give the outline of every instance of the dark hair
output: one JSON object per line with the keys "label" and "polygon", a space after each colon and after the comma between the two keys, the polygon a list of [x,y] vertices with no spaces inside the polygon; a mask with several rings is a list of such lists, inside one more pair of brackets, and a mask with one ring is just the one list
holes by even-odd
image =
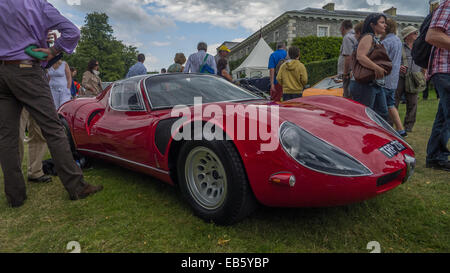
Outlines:
{"label": "dark hair", "polygon": [[390,18],[386,20],[386,33],[385,33],[386,35],[391,33],[396,34],[397,32],[397,25],[396,21]]}
{"label": "dark hair", "polygon": [[199,42],[197,46],[197,50],[200,50],[198,51],[202,50],[207,51],[207,44],[204,42]]}
{"label": "dark hair", "polygon": [[220,58],[217,64],[217,70],[219,75],[221,75],[222,70],[225,69],[226,69],[228,63],[226,59],[224,58]]}
{"label": "dark hair", "polygon": [[295,46],[291,46],[288,51],[288,52],[290,59],[295,59],[299,57],[300,55],[300,50],[299,48]]}
{"label": "dark hair", "polygon": [[375,34],[375,33],[371,25],[372,24],[376,25],[377,24],[379,19],[382,17],[386,20],[387,20],[387,18],[384,14],[378,13],[372,13],[367,16],[364,22],[364,24],[363,29],[361,33],[362,37],[365,34],[370,33]]}
{"label": "dark hair", "polygon": [[78,70],[74,67],[70,67],[70,71],[73,72]]}
{"label": "dark hair", "polygon": [[285,43],[281,42],[283,43],[278,43],[277,46],[277,50],[284,49],[286,47]]}
{"label": "dark hair", "polygon": [[167,70],[164,68],[162,68],[161,71],[161,73],[167,73]]}
{"label": "dark hair", "polygon": [[97,65],[97,60],[95,59],[91,59],[88,64],[87,70],[91,72],[93,71],[93,67],[94,69]]}
{"label": "dark hair", "polygon": [[145,55],[144,54],[140,54],[137,56],[137,60],[140,62],[144,62],[145,60]]}
{"label": "dark hair", "polygon": [[356,24],[354,28],[355,33],[357,33],[361,34],[362,33],[363,25],[364,27],[364,22],[360,22]]}
{"label": "dark hair", "polygon": [[346,30],[354,28],[353,27],[353,25],[351,20],[344,20],[343,22],[342,20],[341,27],[344,28]]}

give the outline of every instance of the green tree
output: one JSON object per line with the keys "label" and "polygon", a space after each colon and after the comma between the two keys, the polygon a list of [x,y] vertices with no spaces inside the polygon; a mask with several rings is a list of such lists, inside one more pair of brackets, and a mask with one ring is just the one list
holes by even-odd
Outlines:
{"label": "green tree", "polygon": [[115,81],[124,78],[130,67],[136,63],[138,52],[136,47],[126,45],[121,41],[116,39],[113,34],[113,28],[108,24],[109,18],[105,13],[100,13],[94,12],[86,15],[85,20],[85,24],[81,29],[81,38],[74,54],[65,58],[71,67],[75,67],[78,71],[76,78],[79,82],[84,72],[86,71],[88,62],[92,59],[96,59],[100,65],[100,76],[103,81]]}

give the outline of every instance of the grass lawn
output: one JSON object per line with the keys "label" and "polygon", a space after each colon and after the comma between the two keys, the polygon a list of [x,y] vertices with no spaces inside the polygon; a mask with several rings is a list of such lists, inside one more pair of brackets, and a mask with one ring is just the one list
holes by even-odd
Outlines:
{"label": "grass lawn", "polygon": [[[432,92],[428,102],[420,99],[416,126],[407,139],[416,151],[418,167],[411,181],[387,193],[369,201],[342,207],[317,209],[290,209],[261,207],[249,218],[233,226],[224,227],[205,222],[194,216],[176,189],[150,177],[102,162],[95,161],[93,169],[85,170],[86,180],[94,184],[102,184],[106,187],[101,193],[80,201],[69,201],[68,195],[57,177],[52,183],[40,185],[27,184],[28,199],[23,207],[16,209],[8,208],[2,185],[0,192],[0,252],[68,252],[65,247],[69,241],[79,241],[82,252],[253,252],[261,253],[270,252],[355,252],[368,253],[367,244],[372,241],[379,241],[382,252],[450,252],[450,173],[425,168],[426,146],[437,109],[436,93]],[[400,111],[404,117],[405,106],[401,104]]]}

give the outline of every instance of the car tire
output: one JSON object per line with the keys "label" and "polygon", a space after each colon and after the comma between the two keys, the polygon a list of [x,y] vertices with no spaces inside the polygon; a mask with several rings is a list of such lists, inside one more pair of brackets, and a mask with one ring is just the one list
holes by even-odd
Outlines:
{"label": "car tire", "polygon": [[71,151],[74,157],[74,159],[77,155],[77,153],[74,141],[73,142],[73,138],[71,134],[70,128],[68,124],[68,123],[65,118],[61,117],[60,116],[60,120],[62,124],[67,138],[70,146]]}
{"label": "car tire", "polygon": [[60,118],[61,122],[64,128],[65,133],[67,137],[72,154],[73,158],[82,169],[90,167],[90,162],[89,158],[85,156],[78,153],[74,142],[73,139],[68,123],[65,118],[61,117]]}
{"label": "car tire", "polygon": [[228,141],[207,141],[206,140],[185,142],[181,148],[177,162],[177,169],[180,189],[183,196],[193,209],[195,214],[206,221],[212,221],[217,224],[222,225],[230,225],[239,221],[246,217],[257,208],[257,203],[250,186],[240,157],[234,145]]}

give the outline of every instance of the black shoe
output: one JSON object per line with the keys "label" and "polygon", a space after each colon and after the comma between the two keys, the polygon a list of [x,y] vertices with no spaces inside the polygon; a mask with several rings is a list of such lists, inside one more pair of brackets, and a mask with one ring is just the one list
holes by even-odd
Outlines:
{"label": "black shoe", "polygon": [[83,199],[100,191],[104,188],[103,187],[102,185],[96,186],[88,184],[87,184],[81,193],[76,194],[75,196],[70,196],[71,200],[76,200]]}
{"label": "black shoe", "polygon": [[38,178],[28,178],[28,181],[34,183],[47,183],[52,181],[52,178],[51,177],[47,175],[44,175]]}
{"label": "black shoe", "polygon": [[412,129],[408,128],[406,128],[405,131],[410,133],[411,131],[412,133]]}
{"label": "black shoe", "polygon": [[450,171],[450,162],[448,161],[446,162],[438,162],[426,163],[426,168],[430,168],[439,170]]}
{"label": "black shoe", "polygon": [[401,136],[402,138],[403,136],[403,138],[408,136],[408,135],[405,130],[401,130],[396,132]]}

